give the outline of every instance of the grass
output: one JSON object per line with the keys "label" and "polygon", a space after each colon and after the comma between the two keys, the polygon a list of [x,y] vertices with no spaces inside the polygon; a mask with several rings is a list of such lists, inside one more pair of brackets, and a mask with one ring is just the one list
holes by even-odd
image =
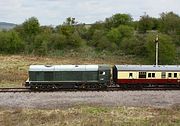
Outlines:
{"label": "grass", "polygon": [[0,87],[21,87],[23,82],[28,78],[28,69],[30,65],[35,64],[41,64],[45,65],[50,64],[112,64],[110,65],[119,64],[138,64],[134,58],[130,56],[118,56],[120,57],[114,56],[106,56],[106,54],[103,55],[103,52],[101,52],[101,56],[99,56],[95,57],[95,55],[91,56],[84,54],[78,57],[78,54],[71,52],[66,55],[60,56],[53,56],[55,57],[49,56],[44,57],[25,55],[0,55]]}
{"label": "grass", "polygon": [[[50,110],[34,109],[26,109],[0,108],[0,126],[75,126],[73,125],[82,126],[128,126],[172,126],[176,126],[180,125],[180,106],[175,106],[169,109],[151,108],[127,107],[108,107],[88,106],[80,105],[75,107]],[[84,54],[77,58],[78,54],[70,53],[66,55],[54,57],[43,57],[23,55],[0,55],[0,87],[21,87],[23,82],[27,79],[29,73],[27,73],[29,65],[34,64],[96,64],[112,64],[110,65],[119,64],[140,64],[140,61],[130,56],[117,56],[109,55],[111,56],[101,55],[103,52],[97,56],[91,53],[91,55]]]}
{"label": "grass", "polygon": [[118,125],[125,126],[172,126],[170,125],[176,126],[180,125],[180,108],[176,109],[172,108],[173,109],[164,109],[146,108],[124,107],[109,107],[87,106],[81,106],[83,105],[70,108],[68,108],[51,110],[29,109],[7,109],[1,108],[0,111],[0,125],[5,126],[60,126],[120,126]]}

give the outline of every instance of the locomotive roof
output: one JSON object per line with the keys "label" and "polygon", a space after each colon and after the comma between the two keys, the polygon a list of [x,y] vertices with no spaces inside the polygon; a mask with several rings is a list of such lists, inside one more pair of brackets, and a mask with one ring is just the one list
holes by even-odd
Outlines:
{"label": "locomotive roof", "polygon": [[32,65],[29,67],[29,71],[98,71],[98,65]]}
{"label": "locomotive roof", "polygon": [[178,65],[157,65],[159,66],[153,65],[115,65],[115,67],[116,67],[118,71],[180,71],[180,66]]}

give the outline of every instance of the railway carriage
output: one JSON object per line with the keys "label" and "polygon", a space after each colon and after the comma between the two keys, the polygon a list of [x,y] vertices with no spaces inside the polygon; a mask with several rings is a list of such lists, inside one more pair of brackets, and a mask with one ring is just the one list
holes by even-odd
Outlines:
{"label": "railway carriage", "polygon": [[180,87],[180,66],[170,65],[166,66],[158,65],[160,66],[152,65],[115,65],[113,68],[113,79],[114,83],[126,88],[129,87],[163,87]]}
{"label": "railway carriage", "polygon": [[107,65],[51,65],[31,65],[29,69],[29,78],[26,82],[26,87],[29,87],[33,89],[52,89],[71,88],[105,88],[110,83],[110,79],[111,73],[110,75],[111,68]]}

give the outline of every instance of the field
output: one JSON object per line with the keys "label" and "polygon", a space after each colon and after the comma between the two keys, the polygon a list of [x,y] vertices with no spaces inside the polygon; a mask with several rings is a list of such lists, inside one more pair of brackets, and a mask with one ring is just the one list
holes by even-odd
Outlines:
{"label": "field", "polygon": [[5,126],[40,126],[81,126],[120,126],[118,125],[127,126],[125,125],[132,126],[176,126],[180,125],[180,108],[165,109],[149,108],[145,108],[123,107],[112,107],[114,108],[108,107],[101,107],[95,106],[97,107],[87,106],[75,106],[77,107],[70,108],[51,110],[47,110],[25,109],[5,109],[1,108],[0,111],[0,125]]}
{"label": "field", "polygon": [[[108,107],[93,105],[79,105],[71,107],[49,109],[35,108],[8,108],[4,106],[0,106],[0,126],[38,126],[72,126],[76,125],[89,126],[120,126],[118,125],[143,126],[145,125],[150,126],[169,126],[173,125],[177,126],[180,125],[180,109],[178,105],[167,108],[140,107],[125,107],[121,106],[113,107]],[[112,56],[96,58],[92,57],[93,58],[85,57],[77,58],[76,56],[72,55],[65,56],[61,57],[43,57],[20,55],[0,55],[0,87],[21,87],[23,82],[27,79],[29,73],[27,73],[29,65],[34,64],[95,64],[140,64],[138,60],[131,57],[112,57]]]}

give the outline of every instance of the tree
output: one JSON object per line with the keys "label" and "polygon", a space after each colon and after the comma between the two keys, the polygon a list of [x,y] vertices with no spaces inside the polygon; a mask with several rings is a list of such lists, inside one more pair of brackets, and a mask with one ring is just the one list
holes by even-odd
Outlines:
{"label": "tree", "polygon": [[77,32],[72,33],[74,34],[70,34],[72,35],[68,37],[66,41],[66,47],[71,48],[77,48],[81,47],[84,43],[84,41],[79,35]]}
{"label": "tree", "polygon": [[167,12],[169,13],[163,13],[161,14],[160,23],[160,31],[167,34],[172,35],[176,35],[174,34],[180,35],[180,19],[179,15],[176,14],[172,12]]}
{"label": "tree", "polygon": [[78,31],[77,32],[77,27],[79,26],[75,25],[78,23],[75,21],[75,18],[72,18],[70,17],[65,20],[67,21],[63,23],[63,25],[57,27],[59,34],[63,35],[66,38],[64,46],[66,48],[78,48],[83,45],[84,41],[81,37]]}
{"label": "tree", "polygon": [[159,18],[151,18],[151,19],[153,23],[152,30],[158,30],[159,28]]}
{"label": "tree", "polygon": [[120,42],[121,37],[120,33],[118,29],[119,28],[113,28],[106,34],[108,35],[106,35],[109,40],[117,44],[118,42],[119,40]]}
{"label": "tree", "polygon": [[33,53],[39,55],[46,55],[48,52],[48,45],[50,36],[51,35],[46,33],[42,33],[35,36],[35,38],[34,43],[33,41],[31,46],[33,47]]}
{"label": "tree", "polygon": [[18,34],[16,33],[18,32],[13,31],[10,31],[6,32],[0,32],[0,52],[10,54],[19,53],[24,50],[24,44],[21,40]]}
{"label": "tree", "polygon": [[106,35],[106,32],[101,30],[96,30],[93,35],[92,38],[93,39],[89,42],[89,46],[90,45],[94,47],[98,50],[102,50],[100,51],[105,50],[114,51],[115,48],[116,50],[116,44],[108,39]]}
{"label": "tree", "polygon": [[117,50],[116,46],[117,48],[116,44],[110,41],[109,40],[106,36],[100,36],[102,37],[98,39],[97,44],[97,48],[98,50],[102,50],[115,51],[116,48]]}
{"label": "tree", "polygon": [[69,17],[65,19],[67,20],[62,24],[65,25],[74,25],[78,23],[75,19],[76,18]]}
{"label": "tree", "polygon": [[134,36],[130,37],[124,38],[120,44],[120,47],[126,54],[135,55],[139,57],[142,57],[147,56],[147,52],[145,47],[144,45],[144,41],[141,40],[141,38],[140,40],[138,36]]}
{"label": "tree", "polygon": [[124,38],[129,38],[133,36],[134,34],[134,28],[130,26],[124,25],[120,25],[120,26],[116,28],[112,28],[107,34],[107,36],[109,39],[111,41],[115,43],[116,43],[117,46],[120,46],[120,44]]}
{"label": "tree", "polygon": [[55,34],[51,34],[49,41],[48,47],[51,49],[49,50],[53,50],[51,51],[56,50],[63,50],[65,48],[66,44],[66,36],[62,34],[54,33]]}
{"label": "tree", "polygon": [[102,42],[100,41],[99,41],[102,36],[105,36],[105,31],[101,30],[95,30],[92,36],[92,40],[88,43],[90,46],[98,47],[99,42]]}
{"label": "tree", "polygon": [[37,35],[40,31],[40,25],[38,19],[36,17],[32,17],[28,19],[22,24],[25,34],[29,36],[33,36]]}
{"label": "tree", "polygon": [[61,34],[65,35],[66,37],[70,37],[75,31],[75,27],[74,27],[77,23],[75,20],[75,18],[68,17],[67,19],[66,17],[66,21],[62,24],[64,25],[60,25],[56,27],[57,31]]}
{"label": "tree", "polygon": [[141,33],[146,33],[148,29],[149,30],[152,30],[154,24],[153,23],[153,18],[149,17],[149,15],[146,15],[146,14],[142,16],[141,17],[138,24],[138,31]]}
{"label": "tree", "polygon": [[132,22],[132,17],[130,15],[126,14],[116,14],[111,17],[109,18],[106,18],[105,23],[105,27],[109,29],[113,28],[111,27],[115,28],[119,26],[120,25],[130,25]]}
{"label": "tree", "polygon": [[100,22],[96,22],[93,24],[91,26],[88,30],[87,35],[87,40],[89,40],[93,39],[93,36],[96,31],[104,31],[103,34],[106,30],[104,26],[104,23],[99,21]]}
{"label": "tree", "polygon": [[41,26],[40,29],[40,33],[44,33],[51,34],[55,32],[54,28],[51,26]]}
{"label": "tree", "polygon": [[88,40],[88,36],[89,38],[88,33],[88,28],[86,28],[85,24],[80,24],[76,26],[75,29],[75,30],[79,35],[82,39],[84,39]]}
{"label": "tree", "polygon": [[64,25],[62,26],[61,26],[59,30],[60,34],[62,34],[68,37],[72,35],[75,31],[75,28],[73,26],[69,25]]}

